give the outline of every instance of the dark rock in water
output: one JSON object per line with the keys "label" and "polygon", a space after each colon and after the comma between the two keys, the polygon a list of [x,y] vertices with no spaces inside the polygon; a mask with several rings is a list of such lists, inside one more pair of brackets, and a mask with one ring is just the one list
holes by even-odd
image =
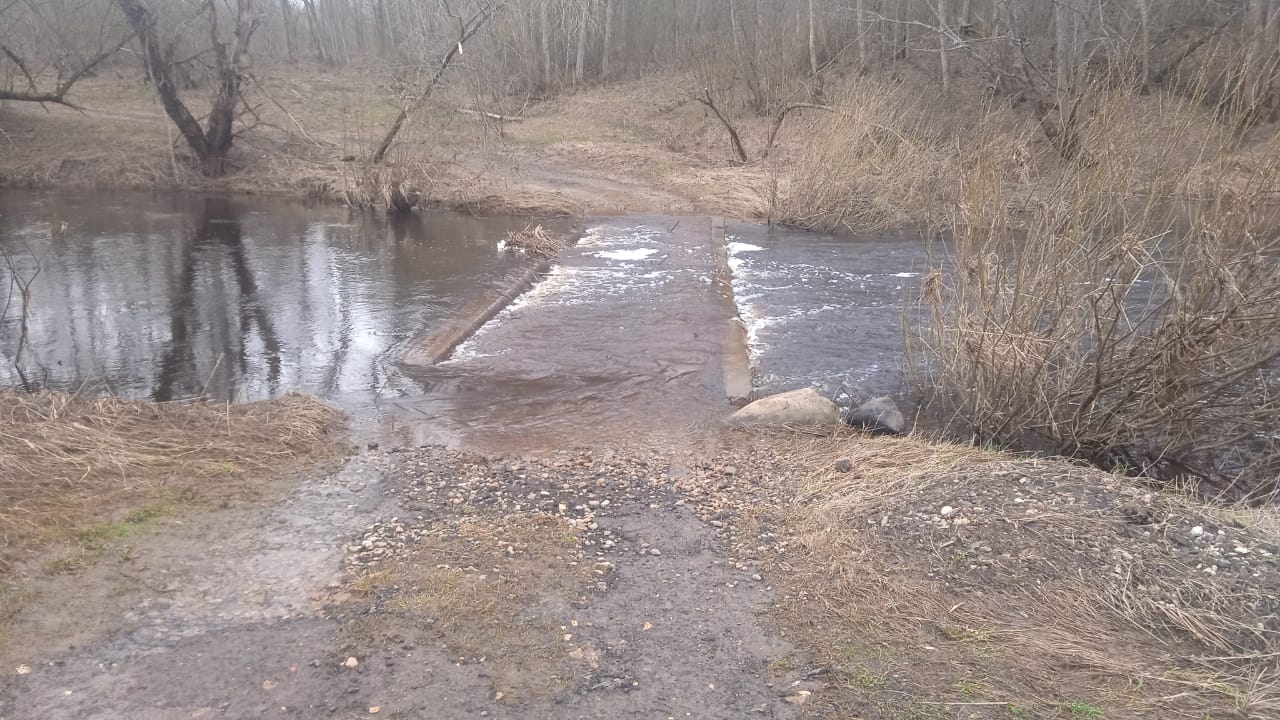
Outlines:
{"label": "dark rock in water", "polygon": [[369,442],[367,445],[367,449],[370,451],[374,451],[378,450],[380,446],[378,442]]}
{"label": "dark rock in water", "polygon": [[846,424],[852,427],[859,428],[878,434],[898,435],[903,433],[906,427],[905,418],[893,400],[887,397],[879,397],[871,400],[850,411],[845,417]]}
{"label": "dark rock in water", "polygon": [[850,460],[846,459],[842,459],[837,461],[834,466],[835,470],[841,473],[849,473],[852,469],[852,464]]}

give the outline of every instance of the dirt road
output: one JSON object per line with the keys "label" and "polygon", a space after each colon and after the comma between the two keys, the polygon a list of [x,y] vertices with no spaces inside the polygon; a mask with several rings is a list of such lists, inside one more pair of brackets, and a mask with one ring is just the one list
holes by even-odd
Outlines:
{"label": "dirt road", "polygon": [[689,457],[671,459],[652,453],[563,453],[502,459],[427,449],[362,454],[330,473],[306,477],[273,503],[225,510],[166,524],[80,575],[47,577],[36,584],[39,599],[15,630],[0,691],[0,718],[364,717],[668,718],[790,717],[803,662],[757,617],[770,592],[748,559],[727,559],[714,527],[700,520],[678,486],[690,480]]}

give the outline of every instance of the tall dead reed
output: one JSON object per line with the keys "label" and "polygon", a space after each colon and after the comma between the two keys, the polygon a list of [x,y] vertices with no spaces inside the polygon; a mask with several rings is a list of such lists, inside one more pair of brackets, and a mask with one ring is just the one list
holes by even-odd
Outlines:
{"label": "tall dead reed", "polygon": [[788,180],[779,190],[774,219],[795,227],[830,232],[874,232],[900,226],[937,207],[946,196],[945,178],[951,173],[955,152],[946,135],[931,122],[927,102],[893,86],[868,80],[856,83],[833,103],[832,112],[815,115],[810,140],[795,161]]}
{"label": "tall dead reed", "polygon": [[1271,205],[1280,175],[1280,133],[1246,149],[1238,124],[1210,115],[1196,104],[1098,88],[1086,99],[1088,111],[1078,123],[1076,152],[1065,159],[1050,145],[1029,166],[1031,198],[1011,199],[1006,137],[986,129],[977,132],[958,177],[947,255],[926,280],[922,298],[929,320],[920,342],[929,405],[957,431],[978,442],[1031,448],[1084,458],[1106,468],[1170,480],[1192,480],[1211,492],[1256,499],[1275,495],[1280,462],[1280,367],[1280,213]]}

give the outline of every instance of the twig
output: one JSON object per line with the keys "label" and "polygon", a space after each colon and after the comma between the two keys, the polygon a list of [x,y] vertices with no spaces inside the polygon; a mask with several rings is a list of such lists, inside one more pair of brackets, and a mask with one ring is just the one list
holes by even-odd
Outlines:
{"label": "twig", "polygon": [[775,140],[786,116],[793,111],[803,109],[817,109],[832,112],[834,109],[828,106],[809,103],[797,103],[788,106],[781,111],[776,118],[771,130],[765,147],[761,155],[762,160],[767,159],[770,151],[774,145]]}
{"label": "twig", "polygon": [[292,114],[287,111],[284,107],[269,94],[256,77],[251,74],[246,73],[246,77],[252,86],[262,93],[262,95],[286,116],[294,125],[303,138],[309,141],[317,147],[323,147],[322,143],[314,139],[301,125]]}
{"label": "twig", "polygon": [[462,108],[457,108],[457,112],[465,114],[476,115],[492,120],[500,122],[522,122],[525,118],[518,116],[503,115],[486,111]]}
{"label": "twig", "polygon": [[736,129],[725,117],[715,104],[711,94],[710,88],[704,88],[704,96],[694,96],[697,101],[710,109],[728,132],[739,161],[745,164],[749,162],[749,157]]}

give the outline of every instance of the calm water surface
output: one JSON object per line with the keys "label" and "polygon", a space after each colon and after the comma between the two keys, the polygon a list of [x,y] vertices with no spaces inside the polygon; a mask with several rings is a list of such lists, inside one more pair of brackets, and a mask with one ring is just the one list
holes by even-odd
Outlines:
{"label": "calm water surface", "polygon": [[8,309],[0,321],[0,383],[19,386],[24,381],[61,389],[87,388],[128,397],[167,400],[202,395],[238,401],[266,398],[290,391],[312,392],[355,407],[378,396],[412,391],[396,381],[394,361],[399,345],[494,286],[521,259],[496,247],[508,230],[524,227],[524,219],[480,219],[451,213],[397,218],[291,202],[142,194],[64,194],[0,192],[0,244],[13,266],[0,265],[0,290],[31,281],[26,343],[16,363],[22,333],[19,297],[7,297]]}

